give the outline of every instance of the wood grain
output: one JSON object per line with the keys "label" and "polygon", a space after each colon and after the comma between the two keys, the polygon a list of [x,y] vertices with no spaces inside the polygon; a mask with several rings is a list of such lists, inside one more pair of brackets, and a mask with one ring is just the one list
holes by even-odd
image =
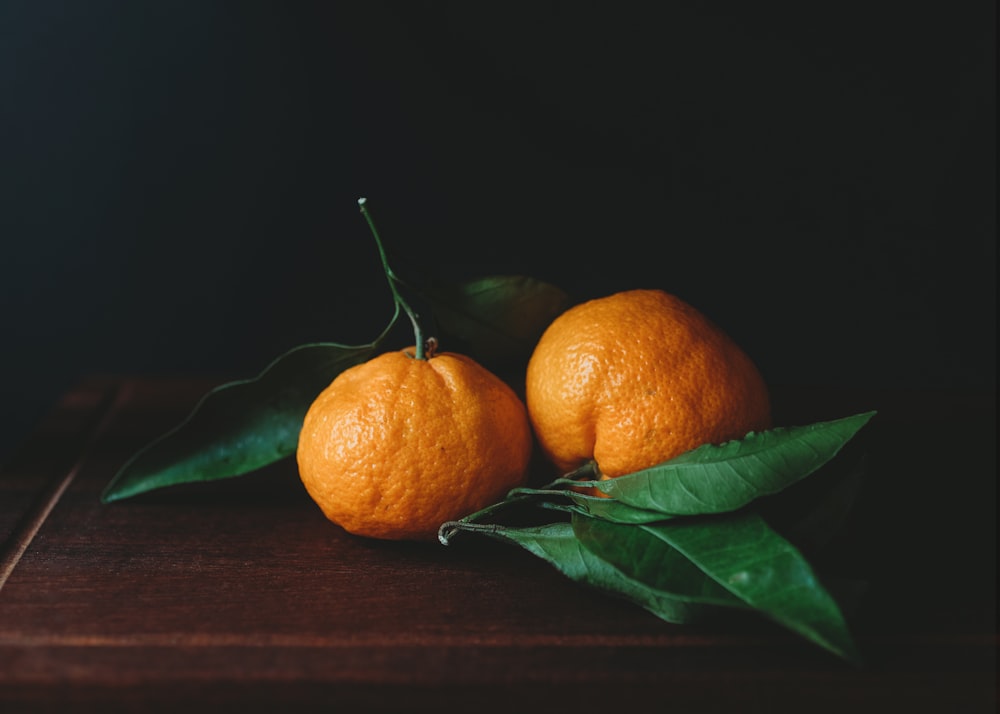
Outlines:
{"label": "wood grain", "polygon": [[0,589],[2,587],[53,507],[74,478],[88,446],[101,432],[120,392],[119,385],[111,380],[92,379],[66,395],[26,442],[3,471],[3,478],[0,482]]}
{"label": "wood grain", "polygon": [[639,609],[578,587],[539,561],[512,547],[464,535],[451,546],[378,542],[353,537],[325,521],[299,484],[293,462],[285,461],[238,479],[178,487],[105,506],[97,497],[114,472],[135,450],[179,421],[211,384],[203,380],[105,378],[88,381],[66,396],[0,478],[0,526],[9,571],[0,591],[0,711],[209,711],[227,705],[253,710],[419,711],[466,707],[481,711],[595,711],[641,703],[663,703],[682,711],[883,711],[889,707],[918,711],[995,711],[995,416],[993,395],[795,388],[775,393],[779,423],[799,423],[877,408],[880,413],[846,457],[865,455],[868,481],[853,522],[825,561],[828,567],[869,580],[869,594],[851,620],[868,663],[851,668],[767,622],[744,618],[698,626],[670,626]]}

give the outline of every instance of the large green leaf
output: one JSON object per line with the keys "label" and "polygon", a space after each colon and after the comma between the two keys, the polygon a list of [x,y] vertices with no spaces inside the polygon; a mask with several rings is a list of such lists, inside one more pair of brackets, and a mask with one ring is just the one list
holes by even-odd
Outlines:
{"label": "large green leaf", "polygon": [[705,518],[681,518],[658,524],[617,524],[575,512],[571,521],[521,527],[460,521],[444,524],[439,538],[447,545],[458,532],[473,532],[518,545],[545,561],[572,580],[639,605],[668,622],[689,623],[706,619],[721,608],[758,612],[834,654],[857,664],[860,656],[838,604],[822,584],[803,555],[767,525],[758,515],[748,512]]}
{"label": "large green leaf", "polygon": [[560,572],[572,580],[644,607],[666,621],[677,623],[687,623],[703,619],[706,608],[697,598],[686,598],[663,592],[631,578],[584,546],[576,536],[570,522],[560,522],[521,528],[457,522],[446,524],[439,539],[445,544],[458,532],[465,530],[480,533],[499,540],[515,544],[552,565]]}
{"label": "large green leaf", "polygon": [[574,515],[571,521],[575,535],[588,550],[614,566],[627,576],[658,591],[689,602],[742,609],[749,608],[745,603],[709,576],[679,551],[647,530],[625,524],[618,524],[582,515]]}
{"label": "large green leaf", "polygon": [[576,482],[576,485],[591,486],[621,502],[640,509],[659,512],[667,516],[715,514],[739,509],[761,496],[773,494],[806,477],[832,458],[873,416],[873,411],[841,419],[748,434],[744,439],[731,441],[721,445],[705,445],[654,467],[609,480]]}
{"label": "large green leaf", "polygon": [[[682,554],[716,582],[751,607],[826,649],[846,659],[857,662],[860,658],[839,606],[821,583],[806,559],[795,547],[778,534],[757,514],[749,512],[708,519],[678,519],[661,524],[634,526],[654,536]],[[626,553],[615,564],[627,574],[645,573],[644,563],[629,559]]]}
{"label": "large green leaf", "polygon": [[347,346],[330,343],[315,343],[294,348],[274,361],[256,378],[224,384],[205,395],[184,422],[148,445],[126,463],[107,486],[100,497],[105,503],[122,499],[155,489],[182,483],[215,480],[244,474],[286,457],[294,452],[305,413],[318,394],[343,370],[367,360],[373,353],[377,345]]}
{"label": "large green leaf", "polygon": [[549,284],[530,277],[514,275],[485,277],[455,284],[437,282],[417,287],[418,294],[427,302],[442,333],[457,344],[456,350],[465,352],[488,366],[505,365],[528,357],[545,328],[570,305],[567,293]]}

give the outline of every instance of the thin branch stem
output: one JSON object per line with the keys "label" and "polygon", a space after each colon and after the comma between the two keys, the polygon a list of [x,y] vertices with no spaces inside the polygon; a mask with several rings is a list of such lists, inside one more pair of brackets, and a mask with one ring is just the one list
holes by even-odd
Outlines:
{"label": "thin branch stem", "polygon": [[418,316],[413,310],[400,293],[397,286],[400,282],[389,265],[387,255],[380,237],[373,220],[366,206],[367,199],[363,197],[357,200],[362,214],[365,218],[374,237],[378,250],[383,269],[395,303],[396,313],[393,318],[393,323],[400,308],[407,314],[413,327],[415,341],[416,359],[426,359],[426,349],[425,340]]}

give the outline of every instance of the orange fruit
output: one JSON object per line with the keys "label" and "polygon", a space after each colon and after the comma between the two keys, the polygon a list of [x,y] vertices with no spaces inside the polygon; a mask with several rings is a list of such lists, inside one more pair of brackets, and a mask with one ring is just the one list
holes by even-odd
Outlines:
{"label": "orange fruit", "polygon": [[356,535],[395,540],[433,540],[441,523],[458,519],[503,498],[509,489],[524,484],[533,442],[524,404],[508,385],[470,358],[446,352],[418,360],[405,351],[386,353],[342,372],[314,401],[305,417],[297,449],[298,472],[307,491],[329,519]]}
{"label": "orange fruit", "polygon": [[745,436],[750,431],[767,429],[771,424],[769,395],[764,381],[750,358],[719,328],[689,304],[660,290],[632,290],[578,304],[557,317],[544,332],[529,361],[526,377],[526,402],[532,426],[543,452],[564,474],[593,459],[603,477],[616,477],[652,466],[706,443],[718,443]]}

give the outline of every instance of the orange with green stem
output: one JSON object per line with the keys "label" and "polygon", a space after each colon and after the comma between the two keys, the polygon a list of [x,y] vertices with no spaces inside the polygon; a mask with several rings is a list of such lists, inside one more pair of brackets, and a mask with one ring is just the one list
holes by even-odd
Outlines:
{"label": "orange with green stem", "polygon": [[395,304],[392,324],[402,310],[414,326],[414,350],[388,352],[341,373],[318,397],[307,412],[299,438],[297,461],[302,484],[327,518],[355,535],[397,540],[434,540],[440,525],[487,506],[525,482],[533,443],[525,406],[509,386],[473,360],[463,355],[435,352],[436,340],[424,338],[419,317],[403,297],[364,199],[358,201],[374,237]]}

